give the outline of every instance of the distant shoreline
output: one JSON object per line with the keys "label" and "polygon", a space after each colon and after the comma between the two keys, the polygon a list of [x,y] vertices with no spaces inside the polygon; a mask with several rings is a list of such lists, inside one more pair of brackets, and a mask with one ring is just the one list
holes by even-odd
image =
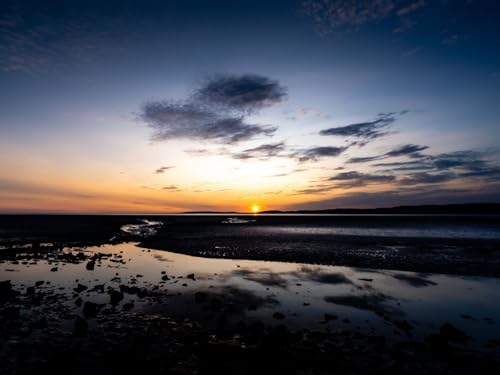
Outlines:
{"label": "distant shoreline", "polygon": [[[500,215],[500,203],[468,203],[464,204],[428,205],[400,206],[381,208],[368,208],[364,209],[348,208],[340,208],[316,210],[295,210],[291,211],[273,210],[262,211],[258,213],[259,215],[266,214],[419,214],[466,215],[489,214]],[[247,212],[219,211],[187,211],[182,214],[251,214]]]}

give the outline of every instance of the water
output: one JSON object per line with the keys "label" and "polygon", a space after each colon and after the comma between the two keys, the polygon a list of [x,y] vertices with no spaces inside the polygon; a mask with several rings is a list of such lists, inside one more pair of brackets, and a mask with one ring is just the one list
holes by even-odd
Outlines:
{"label": "water", "polygon": [[[199,258],[165,251],[157,251],[138,247],[136,242],[85,248],[65,248],[64,252],[82,252],[87,255],[102,253],[110,255],[96,263],[94,270],[88,270],[84,263],[66,263],[62,261],[44,260],[20,262],[4,261],[0,264],[0,280],[11,280],[15,288],[21,292],[38,281],[45,281],[39,288],[48,292],[65,296],[66,313],[81,313],[81,308],[74,304],[74,288],[80,283],[90,288],[80,294],[84,301],[109,303],[108,288],[119,289],[120,285],[135,286],[155,292],[155,298],[142,298],[126,293],[118,308],[133,301],[133,310],[154,314],[193,318],[210,325],[220,324],[222,318],[226,324],[259,320],[269,324],[285,324],[290,327],[329,331],[347,329],[380,334],[396,340],[406,338],[406,333],[397,327],[396,322],[406,321],[413,327],[409,332],[413,338],[422,339],[430,333],[437,332],[442,324],[450,323],[462,330],[473,339],[466,345],[483,348],[491,340],[500,338],[500,279],[496,278],[454,276],[383,270],[373,270],[344,267],[261,261]],[[222,301],[223,308],[212,310],[213,300]],[[102,284],[104,292],[92,290],[93,286]],[[275,312],[283,314],[285,319],[276,320]],[[33,313],[44,307],[33,307],[33,311],[23,313]],[[48,306],[46,313],[55,310]],[[55,267],[59,269],[55,272],[50,272]]]}

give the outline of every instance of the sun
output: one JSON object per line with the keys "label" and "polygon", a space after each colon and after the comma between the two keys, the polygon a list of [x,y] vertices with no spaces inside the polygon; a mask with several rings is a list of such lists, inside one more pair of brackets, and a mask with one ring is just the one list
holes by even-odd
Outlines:
{"label": "sun", "polygon": [[260,207],[261,209],[260,205],[256,204],[253,204],[251,207],[251,211],[255,214],[259,213],[260,211]]}

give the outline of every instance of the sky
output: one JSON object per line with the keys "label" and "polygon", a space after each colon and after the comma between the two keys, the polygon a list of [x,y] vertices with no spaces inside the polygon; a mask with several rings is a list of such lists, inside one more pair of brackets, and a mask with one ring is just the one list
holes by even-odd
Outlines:
{"label": "sky", "polygon": [[1,0],[0,11],[0,213],[165,213],[191,211],[248,211],[256,203],[263,210],[293,210],[500,201],[500,3],[494,0],[319,0],[261,1],[145,0],[29,1]]}

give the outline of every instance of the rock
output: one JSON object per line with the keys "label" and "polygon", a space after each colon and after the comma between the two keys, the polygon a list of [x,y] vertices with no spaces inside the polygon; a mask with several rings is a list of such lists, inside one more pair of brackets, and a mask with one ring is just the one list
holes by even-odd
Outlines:
{"label": "rock", "polygon": [[413,328],[413,327],[410,323],[405,320],[400,320],[398,321],[394,321],[394,325],[401,330],[405,332],[407,336],[411,337],[412,335],[411,331]]}
{"label": "rock", "polygon": [[168,277],[169,276],[165,274],[165,275],[160,278],[164,281],[167,281],[171,279]]}
{"label": "rock", "polygon": [[82,305],[83,301],[81,297],[78,297],[74,302],[76,306],[80,307]]}
{"label": "rock", "polygon": [[7,298],[15,296],[16,292],[12,289],[12,285],[10,280],[0,281],[0,298]]}
{"label": "rock", "polygon": [[88,287],[84,285],[79,283],[76,288],[72,289],[77,293],[81,293],[83,291],[88,289]]}
{"label": "rock", "polygon": [[450,341],[463,342],[467,341],[471,338],[470,337],[462,331],[458,329],[449,323],[447,323],[440,327],[440,333],[446,340]]}
{"label": "rock", "polygon": [[199,304],[204,303],[207,299],[207,294],[203,292],[196,292],[194,296],[195,302],[195,303]]}
{"label": "rock", "polygon": [[337,320],[338,318],[337,316],[333,314],[325,313],[324,316],[324,320],[327,321]]}
{"label": "rock", "polygon": [[124,297],[123,293],[121,291],[117,291],[117,290],[112,289],[108,291],[108,293],[110,296],[110,304],[114,306],[116,306]]}
{"label": "rock", "polygon": [[86,265],[86,269],[90,271],[93,271],[95,267],[95,261],[89,261]]}
{"label": "rock", "polygon": [[36,283],[35,281],[35,286],[40,286],[44,284],[44,281],[37,281]]}
{"label": "rock", "polygon": [[189,274],[185,277],[194,281],[196,281],[194,273],[190,273],[192,274]]}
{"label": "rock", "polygon": [[96,316],[98,311],[99,307],[97,304],[92,302],[86,301],[84,304],[84,306],[82,311],[85,318],[94,317]]}
{"label": "rock", "polygon": [[35,293],[35,287],[33,286],[29,286],[31,287],[27,287],[26,290],[26,295],[34,295]]}
{"label": "rock", "polygon": [[50,269],[50,272],[57,272],[58,271],[58,267],[54,267]]}
{"label": "rock", "polygon": [[77,316],[74,321],[73,331],[73,335],[77,337],[80,337],[85,336],[88,330],[88,324],[86,320],[78,316]]}
{"label": "rock", "polygon": [[125,303],[123,306],[123,310],[127,311],[131,310],[134,306],[134,304],[130,302],[129,303]]}
{"label": "rock", "polygon": [[0,316],[8,320],[11,320],[19,318],[19,315],[20,311],[18,307],[10,306],[9,306],[0,310]]}
{"label": "rock", "polygon": [[273,318],[278,320],[282,320],[285,319],[285,315],[279,312],[275,312],[273,315]]}
{"label": "rock", "polygon": [[31,322],[30,321],[29,327],[32,329],[42,329],[47,328],[47,321],[45,317],[43,317],[38,320]]}

